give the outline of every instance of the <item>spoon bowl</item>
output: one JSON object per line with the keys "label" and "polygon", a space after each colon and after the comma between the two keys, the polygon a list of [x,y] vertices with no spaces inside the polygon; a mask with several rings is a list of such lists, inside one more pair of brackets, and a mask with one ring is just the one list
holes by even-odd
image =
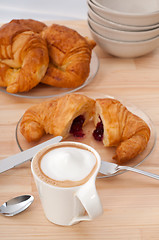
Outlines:
{"label": "spoon bowl", "polygon": [[31,195],[23,195],[21,196],[16,197],[12,199],[11,199],[8,201],[2,204],[0,208],[0,213],[6,216],[13,216],[27,209],[31,204],[34,200],[34,197]]}

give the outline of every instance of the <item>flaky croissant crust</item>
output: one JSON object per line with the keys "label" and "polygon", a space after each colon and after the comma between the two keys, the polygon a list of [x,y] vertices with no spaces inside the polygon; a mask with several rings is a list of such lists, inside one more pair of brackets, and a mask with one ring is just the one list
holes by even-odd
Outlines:
{"label": "flaky croissant crust", "polygon": [[7,91],[11,93],[24,92],[28,91],[41,82],[55,87],[66,88],[74,88],[83,84],[86,80],[90,71],[90,64],[92,49],[95,47],[96,43],[87,37],[84,37],[74,30],[64,26],[53,24],[48,27],[44,23],[30,19],[14,19],[0,28],[0,86],[5,87]]}
{"label": "flaky croissant crust", "polygon": [[37,85],[41,80],[45,74],[49,62],[48,51],[46,43],[40,36],[38,32],[45,28],[45,24],[32,20],[14,20],[9,23],[4,25],[0,29],[0,86],[7,87],[7,91],[11,93],[21,92],[28,91]]}
{"label": "flaky croissant crust", "polygon": [[116,150],[116,154],[113,158],[120,164],[130,160],[135,157],[145,149],[149,140],[150,136],[150,129],[144,120],[127,110],[128,109],[117,100],[113,99],[106,98],[104,99],[96,99],[96,105],[95,124],[97,124],[99,120],[99,116],[103,123],[104,131],[103,142],[104,146],[117,146]]}
{"label": "flaky croissant crust", "polygon": [[65,139],[70,133],[71,126],[75,118],[81,115],[85,117],[84,126],[94,115],[94,119],[95,127],[101,121],[103,125],[103,144],[107,147],[112,146],[116,146],[116,153],[113,158],[120,164],[126,162],[135,157],[145,149],[149,140],[150,136],[150,129],[144,120],[127,110],[128,109],[117,100],[108,98],[102,99],[96,99],[96,101],[83,95],[79,94],[69,94],[62,97],[56,99],[52,99],[33,106],[26,111],[23,116],[20,126],[20,131],[28,141],[35,141],[40,139],[43,135],[47,133],[52,134],[55,136],[62,135]]}
{"label": "flaky croissant crust", "polygon": [[85,38],[78,33],[74,30],[64,26],[54,24],[46,28],[41,32],[42,36],[47,42],[49,51],[50,61],[49,66],[45,75],[41,82],[49,85],[57,87],[72,88],[77,87],[83,84],[87,78],[89,74],[90,70],[90,64],[92,49],[95,47],[96,43],[88,38]]}
{"label": "flaky croissant crust", "polygon": [[23,116],[21,122],[20,126],[20,130],[24,137],[29,141],[36,141],[40,139],[43,135],[48,133],[57,136],[59,135],[65,138],[70,134],[70,130],[73,120],[80,115],[83,115],[85,119],[84,126],[89,120],[92,117],[94,108],[95,100],[91,99],[86,96],[78,94],[69,94],[62,97],[56,99],[52,99],[33,106],[26,111]]}

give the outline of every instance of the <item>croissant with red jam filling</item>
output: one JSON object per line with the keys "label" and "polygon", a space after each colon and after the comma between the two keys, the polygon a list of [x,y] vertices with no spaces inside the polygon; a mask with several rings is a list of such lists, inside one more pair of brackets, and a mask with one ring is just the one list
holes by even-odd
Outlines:
{"label": "croissant with red jam filling", "polygon": [[104,146],[108,147],[111,146],[116,146],[116,154],[113,158],[120,164],[121,164],[135,157],[145,149],[150,137],[150,130],[147,124],[139,117],[128,111],[126,107],[116,100],[107,98],[94,100],[86,96],[79,94],[69,94],[62,97],[44,102],[33,106],[24,113],[20,126],[20,131],[28,141],[35,141],[40,139],[46,133],[52,134],[55,136],[61,135],[65,138],[72,134],[77,137],[83,137],[84,135],[82,128],[94,115],[94,120],[96,127],[93,133],[94,138],[99,141],[103,141]]}
{"label": "croissant with red jam filling", "polygon": [[86,96],[78,94],[69,94],[62,97],[56,99],[52,99],[48,101],[35,105],[29,108],[24,114],[22,118],[20,126],[20,130],[23,136],[29,141],[36,141],[40,139],[43,135],[47,133],[52,134],[55,136],[61,135],[64,139],[71,134],[78,137],[82,137],[84,134],[82,131],[82,127],[86,124],[93,115],[93,113],[95,102],[94,100],[89,98]]}
{"label": "croissant with red jam filling", "polygon": [[94,121],[96,128],[93,133],[96,140],[103,141],[104,146],[108,147],[111,146],[117,146],[116,150],[116,154],[113,158],[117,161],[118,164],[121,164],[135,157],[145,149],[149,140],[150,136],[150,130],[147,124],[139,117],[128,111],[126,107],[122,105],[119,101],[112,99],[107,98],[103,99],[96,99],[95,114]]}

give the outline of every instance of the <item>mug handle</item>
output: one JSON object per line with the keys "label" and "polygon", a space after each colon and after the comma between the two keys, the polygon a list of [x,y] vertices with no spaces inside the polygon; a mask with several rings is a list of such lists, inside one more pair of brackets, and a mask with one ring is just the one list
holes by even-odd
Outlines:
{"label": "mug handle", "polygon": [[100,200],[96,189],[95,184],[95,183],[91,181],[89,182],[88,182],[77,191],[75,196],[78,198],[83,206],[87,213],[87,215],[79,216],[76,217],[72,220],[70,225],[71,225],[80,221],[88,221],[93,219],[97,217],[103,213],[103,210],[102,205]]}

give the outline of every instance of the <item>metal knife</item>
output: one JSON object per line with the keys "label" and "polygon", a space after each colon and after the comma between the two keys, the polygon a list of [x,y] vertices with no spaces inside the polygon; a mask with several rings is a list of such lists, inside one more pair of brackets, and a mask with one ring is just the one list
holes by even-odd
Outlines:
{"label": "metal knife", "polygon": [[19,153],[11,156],[7,158],[0,160],[0,173],[1,173],[8,170],[12,168],[29,160],[31,160],[34,155],[41,149],[48,145],[60,142],[62,139],[62,137],[60,136],[56,136],[58,137],[55,137],[36,146]]}

